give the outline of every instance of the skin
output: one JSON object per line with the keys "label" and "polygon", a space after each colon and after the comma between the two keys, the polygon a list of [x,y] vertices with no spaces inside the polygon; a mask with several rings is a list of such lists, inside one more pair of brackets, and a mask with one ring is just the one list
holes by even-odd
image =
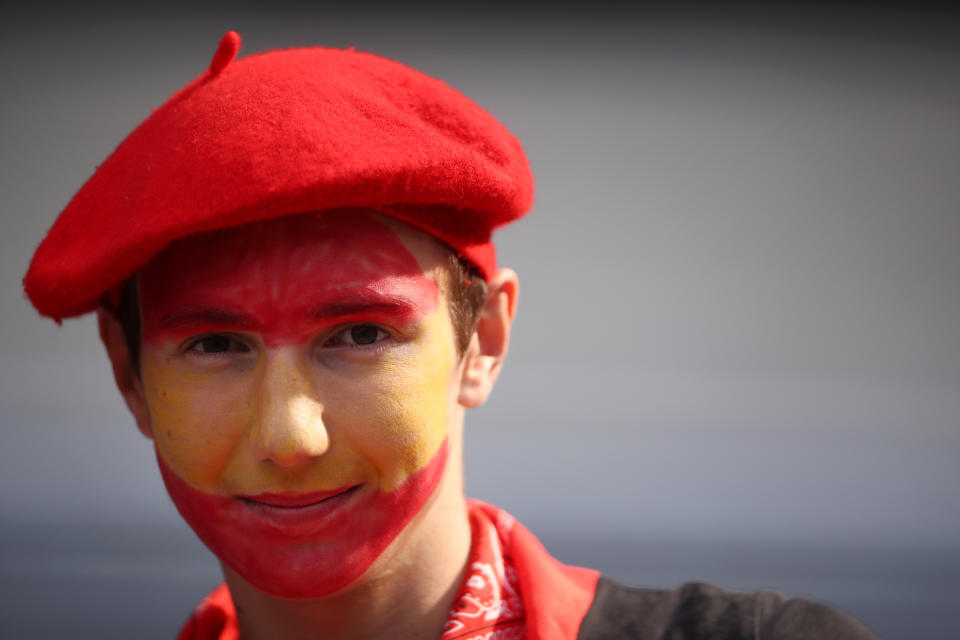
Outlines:
{"label": "skin", "polygon": [[332,637],[368,637],[407,626],[408,637],[437,637],[459,582],[470,545],[460,477],[463,409],[482,404],[491,390],[506,351],[516,298],[516,276],[505,270],[492,277],[476,333],[464,355],[457,353],[444,290],[446,249],[421,232],[377,214],[351,211],[303,215],[195,236],[174,243],[139,274],[143,341],[139,376],[131,368],[119,328],[109,313],[100,312],[100,327],[121,390],[142,431],[153,439],[162,476],[181,514],[220,559],[239,610],[244,637],[294,637],[321,627],[336,632]]}

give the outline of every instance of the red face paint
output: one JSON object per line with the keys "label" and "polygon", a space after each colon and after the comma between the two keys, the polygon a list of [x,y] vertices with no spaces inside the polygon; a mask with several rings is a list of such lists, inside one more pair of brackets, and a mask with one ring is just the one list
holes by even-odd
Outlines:
{"label": "red face paint", "polygon": [[149,304],[143,305],[143,341],[154,343],[201,331],[242,328],[260,333],[268,346],[299,343],[313,335],[316,329],[332,319],[342,320],[364,309],[402,316],[409,321],[416,321],[436,308],[438,294],[436,282],[424,274],[419,264],[390,228],[363,211],[344,211],[276,220],[194,236],[173,244],[140,274],[141,297]]}
{"label": "red face paint", "polygon": [[[172,500],[199,537],[222,561],[257,588],[285,598],[323,597],[343,589],[359,578],[419,512],[436,490],[446,465],[447,410],[457,370],[452,326],[435,283],[392,229],[368,213],[351,211],[279,219],[192,237],[175,243],[142,271],[139,281],[143,324],[142,377],[161,472]],[[386,338],[367,348],[333,339],[354,326],[376,326]],[[439,261],[418,243],[415,231],[403,231],[427,260]],[[228,349],[195,348],[212,334]]]}
{"label": "red face paint", "polygon": [[238,498],[225,498],[195,490],[171,471],[158,455],[160,471],[169,494],[183,518],[213,553],[250,583],[266,593],[292,599],[321,597],[338,592],[358,579],[383,552],[432,496],[443,474],[448,456],[445,442],[429,464],[412,475],[397,489],[388,493],[375,488],[358,486],[314,506],[295,508],[272,507]]}

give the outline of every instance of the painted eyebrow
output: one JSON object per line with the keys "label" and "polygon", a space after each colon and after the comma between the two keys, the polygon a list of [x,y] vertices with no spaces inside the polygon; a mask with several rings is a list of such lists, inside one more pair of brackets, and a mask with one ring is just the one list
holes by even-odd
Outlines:
{"label": "painted eyebrow", "polygon": [[403,316],[420,311],[422,307],[414,301],[400,296],[385,296],[378,294],[369,299],[355,299],[335,300],[311,307],[308,314],[312,319],[321,321],[361,314],[379,314],[391,316]]}
{"label": "painted eyebrow", "polygon": [[159,325],[164,328],[180,328],[201,325],[224,325],[249,328],[254,326],[254,322],[244,314],[219,308],[200,307],[198,308],[185,308],[177,309],[162,316],[159,321]]}

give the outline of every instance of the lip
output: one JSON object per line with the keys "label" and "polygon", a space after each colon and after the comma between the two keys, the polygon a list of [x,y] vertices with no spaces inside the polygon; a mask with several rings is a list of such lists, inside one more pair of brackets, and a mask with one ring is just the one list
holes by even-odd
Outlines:
{"label": "lip", "polygon": [[327,491],[320,491],[304,493],[264,493],[253,495],[243,495],[237,496],[242,500],[267,506],[286,509],[298,509],[313,506],[351,491],[360,485],[350,485]]}
{"label": "lip", "polygon": [[267,493],[237,496],[238,500],[234,502],[236,515],[251,531],[256,530],[265,535],[295,538],[335,535],[342,531],[349,521],[354,509],[364,502],[364,496],[370,493],[361,491],[362,483],[327,491],[303,493]]}

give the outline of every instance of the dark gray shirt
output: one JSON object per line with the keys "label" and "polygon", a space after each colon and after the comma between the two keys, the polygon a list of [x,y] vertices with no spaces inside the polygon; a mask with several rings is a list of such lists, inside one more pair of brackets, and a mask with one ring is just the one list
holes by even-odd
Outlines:
{"label": "dark gray shirt", "polygon": [[706,583],[690,583],[673,590],[630,589],[601,576],[594,600],[580,627],[578,640],[799,640],[874,640],[879,638],[860,622],[840,610],[806,598],[787,598],[773,591],[749,592],[727,591]]}

